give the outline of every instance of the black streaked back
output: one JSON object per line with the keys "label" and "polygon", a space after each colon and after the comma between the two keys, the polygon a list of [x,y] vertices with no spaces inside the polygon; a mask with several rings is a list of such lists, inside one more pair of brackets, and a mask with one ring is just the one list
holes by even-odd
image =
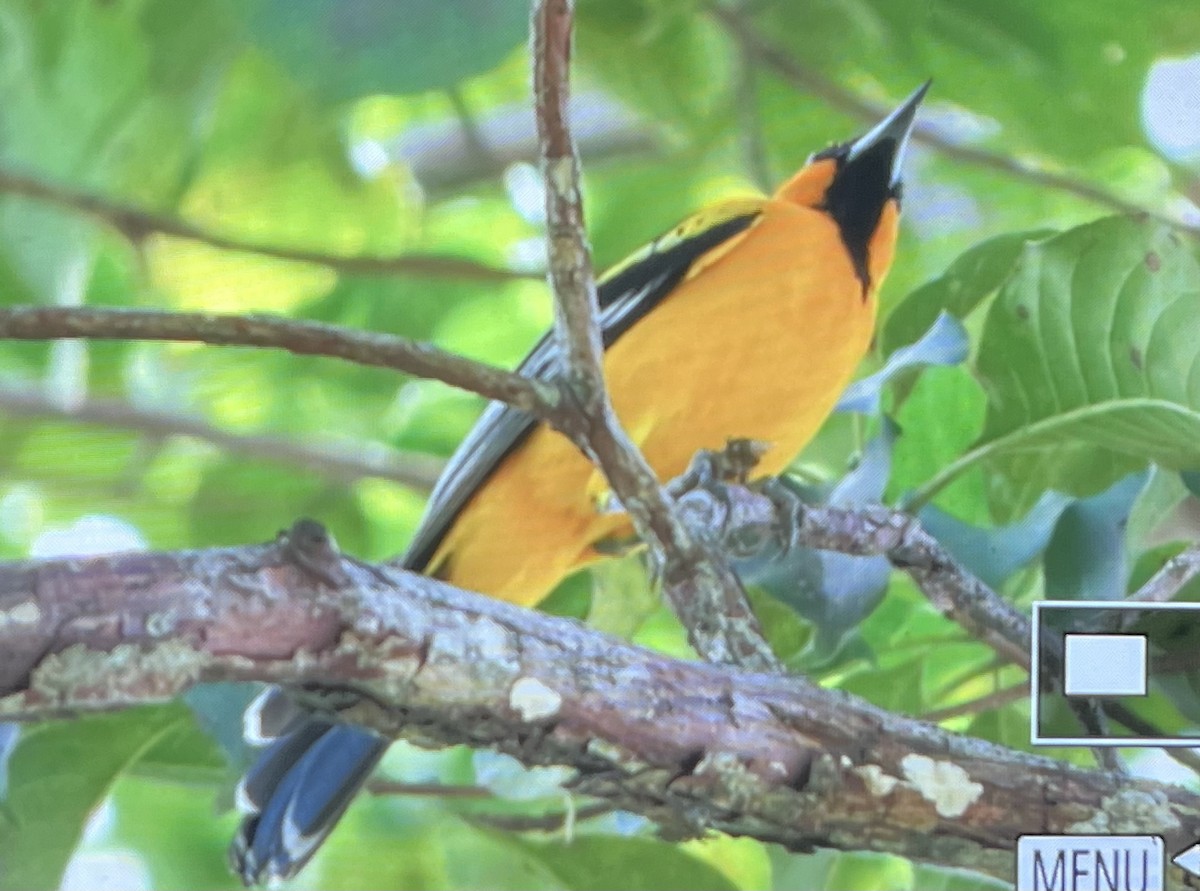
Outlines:
{"label": "black streaked back", "polygon": [[[491,403],[454,454],[433,491],[424,518],[406,553],[397,562],[406,569],[423,572],[463,507],[507,457],[524,441],[538,423],[530,415],[500,403]],[[616,272],[597,283],[603,344],[607,349],[666,297],[700,256],[749,227],[759,215],[752,213],[733,217],[660,251],[653,251],[643,258],[616,268]],[[543,380],[553,379],[558,367],[559,351],[552,332],[542,337],[518,368],[521,373]]]}

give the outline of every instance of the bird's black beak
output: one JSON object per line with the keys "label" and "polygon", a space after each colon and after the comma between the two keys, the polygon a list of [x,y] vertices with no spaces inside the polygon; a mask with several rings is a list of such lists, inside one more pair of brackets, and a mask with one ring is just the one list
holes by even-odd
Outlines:
{"label": "bird's black beak", "polygon": [[852,142],[847,150],[846,161],[851,163],[885,141],[891,141],[894,145],[891,152],[891,165],[889,186],[895,187],[900,180],[904,156],[914,125],[917,111],[932,81],[927,81],[909,96],[906,100],[866,134]]}

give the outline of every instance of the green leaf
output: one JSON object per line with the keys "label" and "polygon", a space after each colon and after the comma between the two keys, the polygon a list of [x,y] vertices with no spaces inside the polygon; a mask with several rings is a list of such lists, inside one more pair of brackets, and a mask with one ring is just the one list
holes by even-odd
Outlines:
{"label": "green leaf", "polygon": [[[927,864],[913,863],[912,887],[924,891],[1006,891],[1012,887],[1008,881],[963,869],[943,868]],[[1025,730],[1028,737],[1027,720]]]}
{"label": "green leaf", "polygon": [[1062,514],[1072,500],[1058,492],[1046,492],[1030,510],[1016,522],[999,527],[981,527],[966,523],[933,505],[927,505],[918,515],[922,525],[965,568],[991,587],[998,588],[1011,576],[1044,551]]}
{"label": "green leaf", "polygon": [[240,773],[257,759],[258,751],[244,740],[242,715],[261,691],[261,685],[247,682],[217,682],[195,685],[186,691],[180,699],[192,710],[198,728],[184,737],[173,735],[149,752],[140,766],[145,767],[148,762],[168,768],[175,765],[225,772],[231,768]]}
{"label": "green leaf", "polygon": [[913,864],[909,861],[896,856],[866,852],[842,852],[836,861],[828,877],[826,887],[832,891],[847,889],[908,889],[913,888],[912,879]]}
{"label": "green leaf", "polygon": [[[175,195],[198,144],[197,117],[202,119],[237,43],[229,40],[227,21],[209,0],[185,4],[162,0],[131,4],[98,4],[85,0],[64,0],[49,7],[28,3],[5,3],[0,26],[0,90],[6,98],[0,113],[0,153],[6,166],[137,204],[158,204]],[[96,249],[98,226],[86,216],[26,200],[7,197],[0,208],[0,243],[10,265],[42,300],[77,300]]]}
{"label": "green leaf", "polygon": [[842,395],[834,411],[855,411],[873,414],[880,412],[881,393],[884,387],[902,374],[924,366],[950,366],[962,363],[967,357],[969,349],[969,337],[961,322],[949,313],[941,312],[930,326],[918,339],[895,350],[879,371],[853,382]]}
{"label": "green leaf", "polygon": [[581,66],[622,99],[634,105],[654,121],[678,126],[705,139],[717,133],[722,124],[728,126],[729,115],[727,87],[731,79],[732,53],[712,19],[698,14],[693,0],[585,0],[578,9],[578,56]]}
{"label": "green leaf", "polygon": [[829,849],[818,849],[810,853],[797,854],[786,851],[780,846],[770,846],[770,855],[774,882],[771,887],[777,891],[795,891],[795,889],[824,889],[828,887],[827,880],[841,852]]}
{"label": "green leaf", "polygon": [[[977,3],[970,0],[862,0],[853,4],[823,0],[814,3],[766,3],[756,21],[760,30],[788,47],[803,64],[840,83],[887,83],[895,99],[930,76],[934,84],[933,102],[950,102],[974,114],[981,135],[997,134],[1011,152],[1020,147],[1076,161],[1143,143],[1138,111],[1147,68],[1163,54],[1194,52],[1200,35],[1200,19],[1191,0],[1164,0],[1149,5],[1135,0],[1106,0],[1101,11],[1089,0],[1014,0],[1004,3]],[[1055,84],[1053,97],[1046,97],[1046,84]],[[988,118],[1000,125],[987,127]]]}
{"label": "green leaf", "polygon": [[[142,757],[132,769],[143,776],[188,783],[209,783],[218,782],[228,777],[228,761],[212,738],[200,729],[194,721],[186,724],[182,723],[164,734]],[[229,726],[230,732],[239,732],[241,728],[240,715]]]}
{"label": "green leaf", "polygon": [[124,848],[138,852],[150,876],[149,886],[158,891],[190,891],[195,888],[236,890],[243,887],[227,866],[228,845],[240,817],[230,808],[219,814],[214,804],[217,795],[212,787],[171,783],[128,774],[117,780],[112,793],[115,816],[110,834],[100,843],[106,848]]}
{"label": "green leaf", "polygon": [[1190,496],[1179,473],[1154,467],[1147,483],[1135,502],[1126,524],[1126,539],[1135,554],[1140,549],[1152,547],[1155,542],[1167,540],[1173,533],[1170,524],[1177,511]]}
{"label": "green leaf", "polygon": [[1003,284],[1028,241],[1044,238],[1050,235],[1050,230],[1043,230],[1008,233],[994,237],[972,247],[957,258],[943,274],[910,292],[889,314],[881,326],[879,337],[884,355],[889,355],[906,345],[914,342],[926,332],[942,311],[962,321]]}
{"label": "green leaf", "polygon": [[1012,748],[1024,751],[1031,751],[1029,703],[1028,700],[1000,709],[991,709],[973,717],[965,730],[968,735],[988,740]]}
{"label": "green leaf", "polygon": [[1200,285],[1200,268],[1192,247],[1167,227],[1148,221],[1114,216],[1025,247],[1016,270],[990,308],[978,354],[977,370],[990,398],[984,431],[977,445],[923,486],[913,501],[922,503],[966,470],[984,463],[1007,479],[1008,489],[1004,513],[1014,515],[1029,507],[1047,487],[1080,496],[1093,495],[1152,461],[1177,470],[1200,466],[1200,376],[1180,372],[1196,365],[1200,352],[1193,325]]}
{"label": "green leaf", "polygon": [[763,630],[764,635],[773,652],[793,671],[799,671],[803,668],[807,651],[815,637],[813,626],[801,617],[797,611],[766,590],[750,583],[744,582],[749,603]]}
{"label": "green leaf", "polygon": [[10,759],[8,796],[0,824],[9,823],[0,834],[0,862],[6,866],[0,873],[0,889],[55,888],[78,842],[89,815],[106,797],[114,780],[168,734],[183,726],[192,726],[192,717],[182,705],[174,705],[139,708],[120,713],[30,726],[24,730],[20,743]]}
{"label": "green leaf", "polygon": [[737,886],[719,871],[668,843],[652,839],[597,836],[578,836],[569,843],[535,841],[517,836],[507,836],[506,844],[520,851],[544,872],[552,877],[559,888],[580,891],[620,888],[626,891],[670,891],[676,889],[691,891],[735,891]]}
{"label": "green leaf", "polygon": [[[986,398],[979,384],[964,367],[933,367],[923,371],[894,416],[901,431],[893,450],[892,472],[885,498],[887,503],[895,503],[932,477],[969,447],[982,431],[986,407]],[[986,523],[990,518],[987,508],[985,485],[981,470],[962,476],[938,495],[937,506],[965,521]]]}
{"label": "green leaf", "polygon": [[260,0],[243,5],[251,35],[300,83],[328,102],[352,99],[375,93],[411,93],[447,88],[498,65],[508,53],[524,42],[528,23],[528,5],[507,0],[422,0],[400,3],[389,0]]}
{"label": "green leaf", "polygon": [[767,844],[748,837],[735,837],[720,833],[712,833],[704,837],[681,843],[685,852],[709,864],[735,882],[737,887],[746,891],[756,891],[770,887],[773,873]]}
{"label": "green leaf", "polygon": [[1130,474],[1099,495],[1077,501],[1064,510],[1049,542],[1044,558],[1045,597],[1055,600],[1117,600],[1125,596],[1129,565],[1125,533],[1129,514],[1134,502],[1146,485],[1149,472]]}
{"label": "green leaf", "polygon": [[[783,551],[771,546],[752,558],[733,560],[733,568],[746,583],[758,586],[791,608],[814,627],[809,650],[795,655],[807,669],[826,664],[836,656],[850,634],[875,608],[883,597],[889,581],[891,566],[885,558],[878,556],[863,557],[806,548],[791,548]],[[879,503],[889,475],[891,451],[896,435],[894,425],[885,417],[882,432],[866,444],[857,466],[845,474],[824,500],[832,506],[848,508]],[[794,632],[779,642],[789,649],[796,639]],[[786,658],[786,651],[776,649]]]}
{"label": "green leaf", "polygon": [[[1130,571],[1128,583],[1128,594],[1138,590],[1155,574],[1161,570],[1171,558],[1175,557],[1185,549],[1186,544],[1179,542],[1169,542],[1148,549],[1137,556]],[[1194,577],[1176,592],[1172,600],[1178,602],[1200,602],[1200,577]],[[1200,645],[1200,634],[1195,641]],[[1196,629],[1200,633],[1200,625]]]}
{"label": "green leaf", "polygon": [[[222,545],[238,542],[267,540],[297,517],[308,516],[318,519],[335,531],[340,544],[350,553],[361,553],[366,535],[362,514],[357,503],[347,489],[316,477],[299,475],[266,463],[257,463],[242,458],[215,462],[205,473],[190,504],[194,541]],[[240,512],[231,508],[239,493],[253,492],[256,504],[254,512]]]}
{"label": "green leaf", "polygon": [[586,625],[599,631],[625,638],[631,637],[645,621],[661,604],[661,593],[650,583],[642,553],[636,553],[617,559],[602,561],[590,568],[591,590],[590,606],[586,618]]}

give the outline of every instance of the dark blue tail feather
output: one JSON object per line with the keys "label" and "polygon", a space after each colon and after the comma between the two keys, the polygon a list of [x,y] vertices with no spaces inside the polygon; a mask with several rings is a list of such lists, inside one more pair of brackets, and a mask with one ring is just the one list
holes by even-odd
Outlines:
{"label": "dark blue tail feather", "polygon": [[329,833],[388,746],[388,741],[366,730],[327,718],[314,716],[294,718],[262,754],[238,786],[238,805],[247,814],[230,848],[230,860],[233,868],[247,885],[292,876],[305,864]]}

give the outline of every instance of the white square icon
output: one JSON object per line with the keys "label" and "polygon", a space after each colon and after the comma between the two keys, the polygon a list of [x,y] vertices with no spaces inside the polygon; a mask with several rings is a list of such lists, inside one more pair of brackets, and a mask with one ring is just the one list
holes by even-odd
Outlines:
{"label": "white square icon", "polygon": [[1064,693],[1069,696],[1139,696],[1147,694],[1147,639],[1145,635],[1129,634],[1094,634],[1065,634],[1064,672]]}

